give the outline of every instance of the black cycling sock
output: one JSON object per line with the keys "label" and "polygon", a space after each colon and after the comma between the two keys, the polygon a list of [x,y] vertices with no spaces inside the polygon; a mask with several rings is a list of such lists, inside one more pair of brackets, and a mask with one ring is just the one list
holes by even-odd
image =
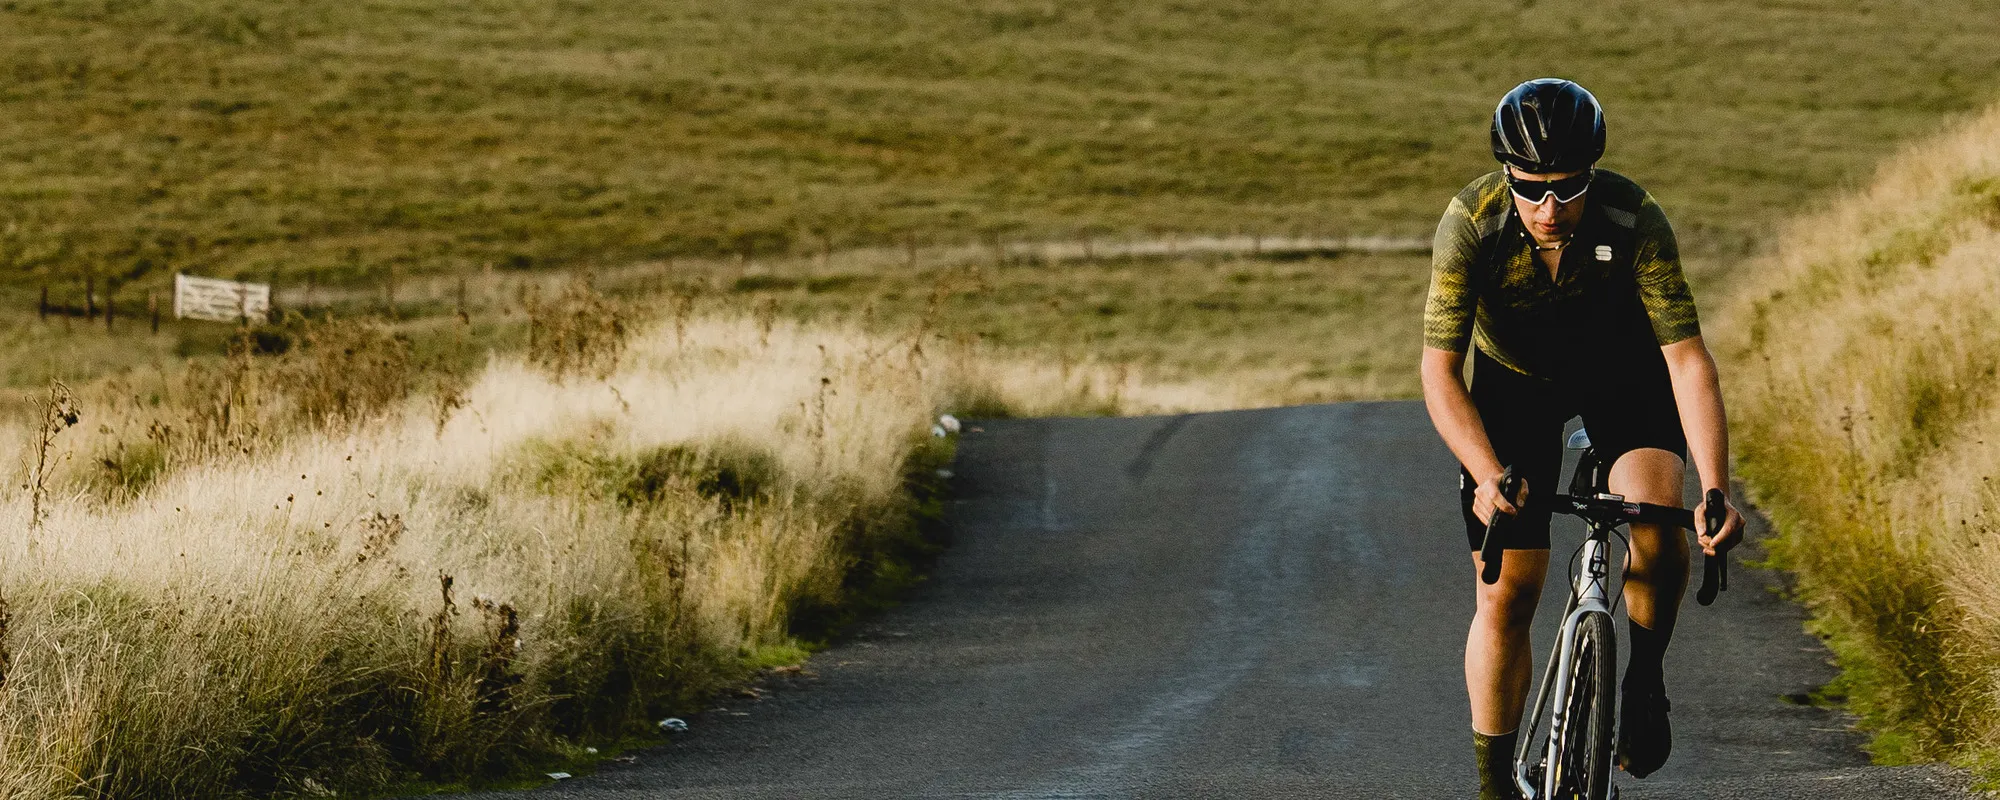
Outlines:
{"label": "black cycling sock", "polygon": [[1494,735],[1488,735],[1474,731],[1475,761],[1481,784],[1479,800],[1511,800],[1518,796],[1513,781],[1513,770],[1518,731]]}
{"label": "black cycling sock", "polygon": [[1624,681],[1627,691],[1643,690],[1649,692],[1656,690],[1664,692],[1663,660],[1669,641],[1669,636],[1628,620],[1628,630],[1631,649]]}

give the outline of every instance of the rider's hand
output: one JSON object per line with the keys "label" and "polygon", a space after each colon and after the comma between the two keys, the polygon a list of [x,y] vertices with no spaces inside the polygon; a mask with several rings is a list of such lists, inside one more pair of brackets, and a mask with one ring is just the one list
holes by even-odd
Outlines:
{"label": "rider's hand", "polygon": [[1707,531],[1708,523],[1706,499],[1696,511],[1695,517],[1697,538],[1705,556],[1714,556],[1728,551],[1741,542],[1745,520],[1724,495],[1725,519],[1719,532]]}
{"label": "rider's hand", "polygon": [[1525,503],[1528,496],[1528,481],[1524,478],[1517,478],[1518,489],[1515,497],[1511,499],[1503,496],[1499,487],[1501,473],[1496,473],[1474,489],[1473,511],[1483,524],[1491,525],[1496,511],[1510,516],[1519,515],[1519,506]]}

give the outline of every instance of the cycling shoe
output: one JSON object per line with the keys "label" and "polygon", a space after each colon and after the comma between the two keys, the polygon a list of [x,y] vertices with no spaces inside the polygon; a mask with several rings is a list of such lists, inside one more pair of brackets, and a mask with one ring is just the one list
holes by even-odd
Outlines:
{"label": "cycling shoe", "polygon": [[1626,691],[1621,696],[1621,715],[1617,746],[1619,767],[1635,778],[1644,778],[1657,770],[1667,761],[1672,749],[1672,734],[1668,714],[1672,706],[1662,690]]}

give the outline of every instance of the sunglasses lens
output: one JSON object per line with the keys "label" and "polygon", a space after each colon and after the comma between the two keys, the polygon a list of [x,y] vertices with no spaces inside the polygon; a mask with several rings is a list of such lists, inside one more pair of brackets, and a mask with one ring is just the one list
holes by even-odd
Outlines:
{"label": "sunglasses lens", "polygon": [[1554,181],[1536,181],[1517,179],[1509,176],[1510,189],[1518,197],[1527,202],[1537,204],[1544,202],[1551,194],[1559,203],[1567,203],[1576,199],[1587,190],[1593,176],[1590,171],[1582,174]]}

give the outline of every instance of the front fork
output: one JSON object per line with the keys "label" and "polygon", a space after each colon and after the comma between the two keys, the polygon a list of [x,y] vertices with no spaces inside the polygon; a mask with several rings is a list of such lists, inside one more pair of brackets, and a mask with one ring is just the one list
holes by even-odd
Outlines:
{"label": "front fork", "polygon": [[[1566,713],[1575,675],[1568,667],[1574,658],[1576,633],[1583,619],[1594,613],[1609,614],[1609,557],[1608,532],[1594,530],[1584,543],[1581,558],[1584,568],[1574,583],[1562,626],[1529,718],[1518,729],[1531,733],[1538,729],[1546,716],[1549,723],[1549,733],[1538,758],[1531,760],[1528,756],[1535,748],[1530,736],[1519,739],[1515,759],[1514,780],[1523,800],[1538,800],[1555,797],[1556,787],[1562,776],[1551,766],[1561,763],[1555,751],[1571,721]],[[1542,767],[1539,777],[1532,772],[1537,765]]]}

